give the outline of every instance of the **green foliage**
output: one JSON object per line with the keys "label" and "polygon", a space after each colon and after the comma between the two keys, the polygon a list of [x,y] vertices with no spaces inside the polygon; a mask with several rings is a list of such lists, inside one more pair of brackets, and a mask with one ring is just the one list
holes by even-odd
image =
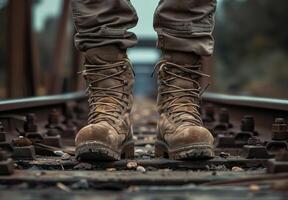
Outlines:
{"label": "green foliage", "polygon": [[[288,94],[283,93],[283,87],[288,85],[288,53],[288,27],[286,26],[288,19],[288,0],[282,0],[273,1],[269,0],[245,0],[241,1],[231,0],[223,0],[221,11],[218,15],[217,20],[217,25],[215,30],[216,44],[216,56],[217,60],[216,71],[222,71],[216,74],[216,84],[222,88],[222,92],[243,93],[252,95],[265,96],[270,96],[283,98],[287,98]],[[267,92],[263,87],[268,85],[272,85],[274,91]]]}

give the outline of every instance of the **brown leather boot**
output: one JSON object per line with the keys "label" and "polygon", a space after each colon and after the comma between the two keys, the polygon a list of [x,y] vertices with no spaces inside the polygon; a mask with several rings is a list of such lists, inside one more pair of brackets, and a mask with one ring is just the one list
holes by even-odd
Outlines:
{"label": "brown leather boot", "polygon": [[[132,105],[132,88],[134,81],[134,73],[130,61],[126,58],[126,54],[114,52],[110,49],[105,48],[105,52],[109,52],[103,56],[103,49],[99,49],[91,51],[85,54],[86,62],[85,66],[86,70],[82,71],[88,85],[87,92],[89,97],[88,101],[90,110],[88,121],[88,125],[81,129],[78,133],[75,139],[76,149],[75,155],[78,160],[118,160],[122,157],[129,158],[134,158],[134,145],[130,120],[130,112]],[[102,57],[98,56],[101,52],[102,50]]]}
{"label": "brown leather boot", "polygon": [[158,132],[155,147],[155,153],[156,157],[164,157],[172,159],[194,159],[209,158],[213,157],[213,136],[203,125],[199,112],[200,90],[199,78],[206,75],[200,72],[201,63],[197,61],[196,63],[188,65],[182,64],[178,64],[165,60],[161,60],[155,67],[159,69],[158,74],[158,82],[159,86],[158,93],[158,109],[160,116],[157,128]]}

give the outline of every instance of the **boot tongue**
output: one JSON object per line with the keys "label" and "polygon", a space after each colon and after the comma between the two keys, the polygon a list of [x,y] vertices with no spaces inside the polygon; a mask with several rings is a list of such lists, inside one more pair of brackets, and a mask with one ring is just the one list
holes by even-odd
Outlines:
{"label": "boot tongue", "polygon": [[[87,80],[93,87],[101,88],[105,89],[112,88],[111,90],[123,91],[123,88],[121,87],[114,88],[116,86],[118,86],[124,84],[120,81],[122,80],[117,80],[117,77],[118,79],[120,75],[111,77],[114,73],[115,74],[119,73],[121,67],[114,68],[108,69],[110,68],[98,70],[96,65],[96,67],[90,68],[86,68],[89,69],[87,70],[95,68],[95,73],[88,75]],[[119,95],[120,98],[121,96],[121,94],[115,92],[115,95]],[[110,94],[110,93],[112,93],[107,90],[106,92]]]}
{"label": "boot tongue", "polygon": [[[117,105],[117,101],[114,99],[112,98],[114,97],[105,97],[100,99],[98,99],[100,100],[96,102],[102,102],[106,104]],[[113,106],[106,105],[102,105],[98,104],[95,111],[104,112],[108,110],[114,109],[111,107]],[[99,116],[102,116],[102,114],[99,114]]]}
{"label": "boot tongue", "polygon": [[[172,66],[171,69],[167,69],[169,66],[165,69],[172,73],[177,74],[178,77],[171,75],[167,73],[162,72],[161,75],[161,79],[165,80],[169,80],[167,84],[175,86],[179,88],[179,90],[184,89],[182,90],[189,89],[199,89],[199,75],[190,73],[189,72],[185,72]],[[179,102],[184,103],[191,102],[191,98],[194,98],[189,96],[185,97],[183,97],[176,101]],[[187,94],[187,91],[182,91],[184,92],[171,93],[171,95],[176,96],[176,95],[179,96]],[[177,88],[167,87],[162,91],[178,90]],[[191,70],[195,70],[195,68],[187,66],[183,66],[187,69]],[[184,78],[179,78],[179,77],[183,77]],[[191,91],[188,92],[191,93]]]}
{"label": "boot tongue", "polygon": [[[116,86],[124,85],[123,84],[121,80],[119,80],[115,79],[121,75],[117,76],[116,76],[102,80],[105,76],[110,76],[119,72],[121,67],[117,67],[117,68],[106,69],[100,70],[95,69],[95,74],[87,75],[87,82],[91,84],[94,88],[100,88],[94,91],[99,94],[99,96],[105,95],[105,97],[95,97],[94,103],[95,102],[99,102],[99,103],[95,105],[95,111],[104,112],[106,111],[115,109],[114,107],[119,104],[116,98],[122,98],[123,94],[113,91],[118,91],[122,92],[124,90],[124,86],[120,87],[113,88]],[[105,114],[100,114],[97,116],[102,117],[100,116],[105,116]],[[107,104],[109,105],[101,105],[101,102]],[[102,91],[101,88],[105,89],[105,91]],[[91,69],[92,68],[87,68],[87,70]],[[112,88],[110,92],[109,88]],[[94,67],[97,68],[97,66]],[[96,81],[99,80],[101,81]]]}
{"label": "boot tongue", "polygon": [[[173,78],[175,79],[167,82],[171,85],[176,86],[182,89],[198,89],[199,85],[195,82],[199,83],[199,75],[188,73],[176,68],[172,67],[169,71],[178,75],[179,76],[183,77],[183,79],[166,73],[162,74],[165,76],[163,80],[168,80]],[[182,97],[173,102],[176,104],[187,104],[192,103],[199,104],[198,99],[199,98],[188,96],[186,97]],[[185,106],[182,106],[178,108],[175,106],[174,111],[181,110],[181,111],[185,110],[193,113],[198,112],[195,106],[189,105]],[[190,119],[194,119],[194,118],[191,114],[183,112],[183,113],[180,118]],[[188,91],[182,91],[184,92],[172,93],[170,94],[173,96],[179,96],[184,95],[188,93],[191,94],[191,91],[187,92]],[[182,66],[190,70],[194,70],[196,69],[188,66]],[[175,90],[170,87],[166,89],[168,90],[166,91]],[[198,93],[200,92],[195,92]]]}

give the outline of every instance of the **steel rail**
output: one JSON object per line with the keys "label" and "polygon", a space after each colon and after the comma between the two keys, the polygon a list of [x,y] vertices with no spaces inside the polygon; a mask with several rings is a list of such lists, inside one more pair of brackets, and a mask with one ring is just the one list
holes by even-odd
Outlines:
{"label": "steel rail", "polygon": [[0,112],[7,111],[17,110],[19,109],[32,108],[44,106],[58,105],[70,101],[78,101],[83,100],[86,98],[84,92],[73,92],[75,93],[71,93],[56,95],[44,96],[18,99],[6,100],[0,101]]}
{"label": "steel rail", "polygon": [[234,106],[243,106],[257,108],[270,109],[277,110],[288,111],[288,100],[280,99],[266,98],[258,97],[244,96],[234,95],[230,95],[214,93],[205,93],[203,96],[203,100],[207,102],[222,104]]}
{"label": "steel rail", "polygon": [[[214,93],[205,93],[203,96],[203,101],[213,103],[235,106],[243,106],[255,108],[271,109],[274,110],[288,111],[288,100],[256,97],[244,96],[230,95]],[[76,100],[83,100],[86,98],[84,92],[76,92],[64,94],[57,95],[53,95],[37,97],[25,98],[20,99],[4,100],[0,101],[0,111],[18,110],[16,109],[30,108],[42,106],[55,105],[64,103],[68,101]]]}

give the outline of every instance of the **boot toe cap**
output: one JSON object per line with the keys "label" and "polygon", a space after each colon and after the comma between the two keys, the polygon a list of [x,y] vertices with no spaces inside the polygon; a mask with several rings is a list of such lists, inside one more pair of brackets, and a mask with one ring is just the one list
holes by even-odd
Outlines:
{"label": "boot toe cap", "polygon": [[115,129],[106,122],[100,122],[96,124],[91,124],[84,127],[77,133],[75,140],[75,145],[78,146],[83,143],[88,142],[97,142],[102,143],[111,147],[117,148],[120,143],[121,139],[121,136],[117,133]]}
{"label": "boot toe cap", "polygon": [[213,145],[213,143],[214,139],[212,135],[206,128],[199,126],[187,126],[181,127],[181,126],[176,129],[175,133],[166,135],[165,139],[168,143],[169,146],[174,147],[181,147],[189,145]]}

